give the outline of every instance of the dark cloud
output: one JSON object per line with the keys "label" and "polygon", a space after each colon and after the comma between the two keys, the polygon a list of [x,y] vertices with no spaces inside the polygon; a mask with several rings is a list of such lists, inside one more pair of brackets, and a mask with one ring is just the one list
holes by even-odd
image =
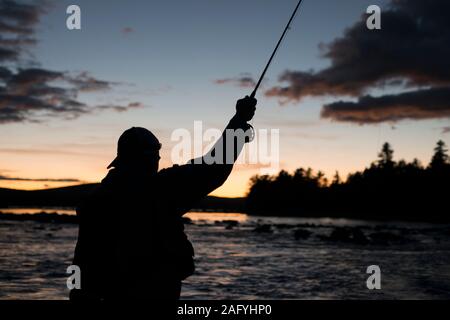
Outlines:
{"label": "dark cloud", "polygon": [[[137,103],[121,106],[116,104],[96,106],[87,105],[79,100],[79,95],[83,93],[110,90],[118,83],[98,79],[86,72],[82,72],[74,75],[69,73],[39,68],[18,68],[13,65],[24,65],[23,55],[28,52],[28,47],[36,43],[34,35],[35,28],[45,10],[48,5],[46,1],[36,1],[31,4],[8,0],[0,0],[0,62],[4,64],[0,66],[0,124],[29,121],[34,122],[40,122],[49,117],[60,117],[66,119],[73,119],[84,114],[88,114],[101,110],[109,110],[122,112],[141,105]],[[36,61],[25,61],[29,63],[36,64]]]}
{"label": "dark cloud", "polygon": [[0,61],[14,60],[18,58],[19,54],[19,52],[15,50],[6,48],[1,48],[0,46]]}
{"label": "dark cloud", "polygon": [[412,120],[450,117],[450,86],[443,88],[435,88],[420,90],[393,95],[386,95],[379,97],[374,97],[367,95],[359,98],[357,102],[351,102],[341,101],[332,103],[324,106],[321,113],[321,117],[332,119],[338,121],[355,122],[360,124],[385,122],[389,121],[393,122],[404,119],[414,119]]}
{"label": "dark cloud", "polygon": [[40,15],[44,12],[46,1],[36,1],[32,4],[9,0],[0,0],[0,32],[5,33],[24,35],[29,35],[34,32],[33,28],[39,21]]}
{"label": "dark cloud", "polygon": [[0,77],[3,81],[3,86],[0,86],[0,124],[15,122],[31,121],[38,122],[47,117],[52,116],[61,117],[65,119],[74,119],[81,115],[103,110],[109,110],[121,112],[129,110],[131,108],[141,107],[142,105],[136,102],[125,106],[115,105],[109,105],[91,106],[77,100],[79,93],[84,92],[89,92],[106,90],[110,89],[112,83],[105,81],[96,79],[84,73],[75,76],[71,76],[65,73],[42,69],[34,68],[20,70],[14,73],[7,69],[4,70],[0,69]]}
{"label": "dark cloud", "polygon": [[[450,85],[450,20],[447,15],[450,10],[450,2],[445,0],[424,1],[420,0],[392,0],[389,7],[382,8],[382,30],[369,31],[366,26],[367,15],[363,15],[359,21],[345,31],[342,37],[336,39],[330,43],[321,45],[322,55],[331,62],[329,67],[318,71],[286,71],[279,77],[280,83],[285,81],[286,85],[275,86],[266,91],[267,96],[280,98],[280,102],[297,102],[307,96],[349,96],[358,97],[366,94],[371,90],[395,86],[401,89],[417,89],[417,96],[424,94],[420,87],[441,87]],[[422,119],[415,111],[403,104],[395,105],[395,110],[389,110],[385,105],[382,109],[387,113],[385,117],[378,114],[374,119],[400,120],[405,118]],[[445,110],[440,111],[420,112],[425,118],[434,117],[438,118],[449,116]],[[376,101],[396,100],[400,101],[406,97],[402,94],[395,98],[391,96],[382,97]],[[349,102],[345,105],[356,107],[360,105]],[[368,122],[372,121],[372,115],[368,114]],[[329,108],[322,113],[327,116]],[[363,97],[362,101],[367,101],[369,97]],[[439,105],[445,104],[445,101],[440,101]],[[363,116],[357,118],[364,122]],[[338,118],[343,121],[348,118]],[[342,101],[337,105],[343,105]]]}
{"label": "dark cloud", "polygon": [[33,45],[37,43],[37,42],[35,39],[31,38],[22,38],[24,37],[18,38],[12,38],[14,39],[8,38],[4,38],[0,37],[0,45],[3,46],[14,46],[29,45]]}
{"label": "dark cloud", "polygon": [[34,36],[34,27],[39,22],[40,16],[44,13],[47,4],[46,1],[41,1],[37,0],[32,3],[22,3],[17,1],[7,0],[0,0],[0,62],[11,61],[15,61],[19,59],[23,50],[24,46],[30,45],[36,43]]}
{"label": "dark cloud", "polygon": [[48,70],[36,68],[31,68],[29,69],[19,69],[16,73],[11,72],[10,76],[4,78],[4,89],[11,94],[27,94],[29,90],[34,89],[36,91],[40,88],[44,88],[48,87],[47,83],[56,80],[62,80],[64,76],[62,72],[56,72]]}
{"label": "dark cloud", "polygon": [[239,87],[246,88],[250,88],[255,86],[256,82],[251,75],[247,74],[243,74],[238,77],[228,78],[219,79],[215,80],[214,81],[215,84],[231,84]]}
{"label": "dark cloud", "polygon": [[12,76],[12,72],[7,68],[0,66],[0,81],[2,81],[2,80],[10,78]]}
{"label": "dark cloud", "polygon": [[13,181],[23,181],[42,182],[83,182],[79,180],[78,179],[66,178],[57,179],[49,178],[29,178],[15,177],[5,176],[0,174],[0,180]]}

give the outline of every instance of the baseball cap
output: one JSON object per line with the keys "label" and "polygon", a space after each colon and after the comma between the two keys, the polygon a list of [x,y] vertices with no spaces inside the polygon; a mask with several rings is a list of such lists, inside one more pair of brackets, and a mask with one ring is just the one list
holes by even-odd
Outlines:
{"label": "baseball cap", "polygon": [[154,134],[147,129],[139,127],[133,127],[123,132],[118,141],[117,151],[117,155],[115,159],[109,164],[107,168],[115,167],[119,166],[121,161],[128,159],[138,158],[145,155],[154,154],[161,149],[161,144]]}

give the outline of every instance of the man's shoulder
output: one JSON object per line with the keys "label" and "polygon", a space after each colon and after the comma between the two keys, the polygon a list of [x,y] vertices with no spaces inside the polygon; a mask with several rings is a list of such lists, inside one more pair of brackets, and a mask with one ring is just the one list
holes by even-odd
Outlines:
{"label": "man's shoulder", "polygon": [[114,194],[115,194],[114,189],[110,185],[106,185],[103,183],[101,183],[95,188],[87,195],[82,203],[82,206],[92,206],[102,202],[110,202],[114,200],[115,199]]}
{"label": "man's shoulder", "polygon": [[187,169],[188,165],[180,165],[176,164],[172,166],[171,167],[165,168],[159,171],[157,174],[158,177],[165,177],[170,175],[179,173],[183,172]]}

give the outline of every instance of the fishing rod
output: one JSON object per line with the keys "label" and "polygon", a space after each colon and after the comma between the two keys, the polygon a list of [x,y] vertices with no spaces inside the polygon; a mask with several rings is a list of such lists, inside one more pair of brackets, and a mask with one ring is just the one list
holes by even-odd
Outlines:
{"label": "fishing rod", "polygon": [[[255,98],[256,94],[257,91],[261,83],[264,78],[266,73],[282,42],[287,32],[290,28],[290,25],[292,22],[303,0],[299,0],[299,1],[292,14],[275,48],[258,81],[253,91],[250,96],[251,98]],[[247,124],[247,130],[250,130],[250,136],[246,136],[245,139],[246,142],[252,142],[255,136],[255,132],[253,127],[251,124]]]}
{"label": "fishing rod", "polygon": [[294,18],[303,0],[299,0],[299,1],[283,32],[271,56],[262,73],[253,91],[249,97],[254,98],[259,87],[261,83],[264,78],[267,71],[277,51],[285,36],[287,32],[290,28],[290,25]]}

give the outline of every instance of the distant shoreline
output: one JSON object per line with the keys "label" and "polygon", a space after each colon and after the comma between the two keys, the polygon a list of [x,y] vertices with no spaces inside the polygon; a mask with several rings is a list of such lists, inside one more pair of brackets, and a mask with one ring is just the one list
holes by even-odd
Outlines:
{"label": "distant shoreline", "polygon": [[[23,190],[0,188],[0,211],[10,207],[21,208],[75,208],[100,185],[96,184],[87,184],[72,186],[51,189],[33,190]],[[198,211],[213,212],[234,212],[245,213],[245,198],[225,198],[212,196],[208,196],[197,204],[194,210]]]}
{"label": "distant shoreline", "polygon": [[59,214],[55,212],[49,212],[43,211],[40,213],[32,213],[34,214],[26,213],[20,214],[10,213],[2,209],[0,212],[0,220],[15,221],[35,221],[40,222],[61,223],[65,223],[78,224],[78,217],[75,215],[63,214]]}
{"label": "distant shoreline", "polygon": [[[47,208],[35,213],[14,213],[7,210],[14,210],[14,208],[0,208],[0,221],[31,221],[55,223],[63,223],[78,224],[78,217],[74,214],[58,213],[56,209]],[[450,220],[427,219],[406,219],[398,217],[367,216],[363,217],[347,216],[314,215],[305,215],[301,216],[297,215],[277,215],[273,214],[267,215],[252,214],[244,213],[251,217],[270,218],[294,218],[317,219],[330,219],[335,220],[344,219],[368,222],[399,222],[443,224],[450,224]],[[210,211],[194,209],[188,212],[213,213],[239,213],[241,212]],[[183,217],[189,223],[189,218]]]}
{"label": "distant shoreline", "polygon": [[[246,205],[246,198],[225,198],[208,196],[197,204],[191,211],[199,212],[222,213],[244,213],[250,216],[273,217],[323,218],[350,219],[365,221],[392,221],[442,223],[450,223],[450,216],[446,218],[445,215],[435,216],[429,213],[419,214],[412,214],[408,216],[398,214],[397,212],[370,212],[370,207],[368,211],[355,211],[354,209],[346,211],[338,210],[315,211],[286,209],[281,207],[274,210],[260,210],[253,210]],[[6,218],[15,219],[31,220],[40,219],[38,216],[26,218],[26,216],[19,218],[6,216],[4,215],[9,209],[20,208],[31,208],[42,209],[42,214],[51,214],[62,209],[75,209],[83,200],[99,186],[99,184],[85,184],[81,185],[32,191],[0,188],[0,213],[3,212],[0,219],[5,220]],[[72,218],[58,218],[62,215],[42,216],[42,221],[51,221],[55,220],[68,221]]]}

